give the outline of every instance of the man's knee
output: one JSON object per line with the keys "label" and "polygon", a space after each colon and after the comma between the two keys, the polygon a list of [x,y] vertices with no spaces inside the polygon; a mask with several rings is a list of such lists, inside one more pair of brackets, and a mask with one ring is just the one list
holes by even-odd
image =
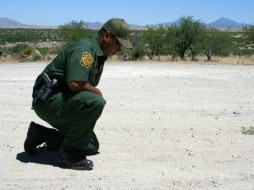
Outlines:
{"label": "man's knee", "polygon": [[104,107],[106,103],[105,99],[101,96],[98,96],[94,101],[93,105],[94,105],[95,108],[99,110],[103,110]]}
{"label": "man's knee", "polygon": [[87,106],[94,109],[99,110],[103,110],[104,107],[106,103],[105,99],[100,95],[94,93],[88,92],[90,93],[84,92],[80,92],[78,97],[77,98],[79,102],[85,105],[86,108]]}

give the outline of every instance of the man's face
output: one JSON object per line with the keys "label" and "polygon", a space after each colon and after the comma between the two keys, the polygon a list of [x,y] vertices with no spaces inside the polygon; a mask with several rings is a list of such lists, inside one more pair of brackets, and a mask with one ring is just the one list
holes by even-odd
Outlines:
{"label": "man's face", "polygon": [[102,37],[102,49],[105,55],[107,56],[111,56],[121,51],[121,44],[119,42],[112,34],[108,33],[104,33],[104,35]]}

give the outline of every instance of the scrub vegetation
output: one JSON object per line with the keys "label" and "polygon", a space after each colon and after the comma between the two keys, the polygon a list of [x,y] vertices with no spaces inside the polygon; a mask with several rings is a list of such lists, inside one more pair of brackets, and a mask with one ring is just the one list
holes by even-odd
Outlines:
{"label": "scrub vegetation", "polygon": [[242,133],[245,134],[250,135],[254,135],[254,127],[250,127],[247,129],[246,127],[242,127]]}
{"label": "scrub vegetation", "polygon": [[[254,26],[247,27],[240,31],[235,32],[229,31],[223,31],[212,28],[207,28],[198,20],[193,19],[193,17],[182,17],[178,24],[165,27],[166,26],[149,26],[144,30],[133,30],[130,36],[135,48],[131,51],[125,49],[118,57],[122,60],[162,60],[163,57],[170,57],[171,60],[185,60],[198,61],[202,57],[208,61],[212,61],[216,60],[215,57],[253,57],[254,53]],[[0,58],[11,56],[19,60],[29,60],[33,61],[40,60],[47,60],[51,59],[63,48],[73,43],[79,39],[90,35],[97,30],[91,30],[86,28],[84,22],[71,21],[70,23],[60,26],[56,29],[0,29]]]}

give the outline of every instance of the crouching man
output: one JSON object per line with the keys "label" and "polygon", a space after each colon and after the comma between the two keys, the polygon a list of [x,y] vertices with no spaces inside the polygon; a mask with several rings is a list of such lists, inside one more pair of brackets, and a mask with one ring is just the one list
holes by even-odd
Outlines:
{"label": "crouching man", "polygon": [[92,161],[87,159],[86,156],[95,155],[99,153],[99,143],[95,134],[94,129],[96,122],[100,116],[106,103],[100,89],[96,87],[98,85],[103,69],[107,57],[117,53],[123,48],[132,48],[129,38],[129,34],[130,30],[128,24],[122,19],[114,18],[107,21],[97,33],[90,37],[82,39],[76,43],[62,51],[43,71],[38,77],[33,88],[33,101],[32,106],[36,114],[43,120],[50,124],[54,128],[48,128],[31,121],[24,144],[24,148],[26,153],[33,155],[37,153],[37,147],[45,142],[49,151],[56,151],[59,159],[62,162],[70,169],[88,170],[92,169],[94,165]]}

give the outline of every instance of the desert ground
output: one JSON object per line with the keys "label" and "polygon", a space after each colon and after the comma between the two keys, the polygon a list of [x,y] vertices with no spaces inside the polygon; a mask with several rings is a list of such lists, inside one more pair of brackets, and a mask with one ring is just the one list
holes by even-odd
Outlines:
{"label": "desert ground", "polygon": [[39,119],[31,109],[31,93],[34,80],[46,65],[46,63],[28,63],[0,64],[0,104],[1,108],[0,121],[0,152],[0,189],[20,189],[24,190],[47,189],[57,189],[61,190],[74,189],[109,190],[229,190],[254,190],[254,135],[242,134],[242,129],[254,127],[254,65],[239,65],[203,63],[181,64],[174,62],[125,62],[123,63],[106,63],[99,86],[107,102],[102,115],[98,121],[95,130],[100,142],[100,154],[89,158],[94,161],[95,167],[90,171],[77,171],[63,168],[57,161],[55,153],[45,151],[42,147],[36,157],[30,157],[24,153],[23,144],[30,121],[34,121],[49,127],[47,123]]}

